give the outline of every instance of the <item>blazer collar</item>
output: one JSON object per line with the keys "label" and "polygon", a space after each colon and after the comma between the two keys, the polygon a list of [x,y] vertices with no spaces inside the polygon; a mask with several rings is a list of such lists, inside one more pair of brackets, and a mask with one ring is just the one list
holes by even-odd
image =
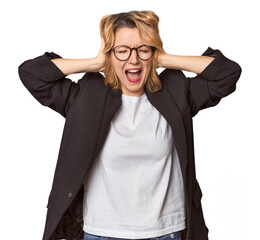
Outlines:
{"label": "blazer collar", "polygon": [[185,129],[182,116],[173,97],[171,95],[167,88],[166,89],[165,87],[160,90],[153,93],[149,92],[146,88],[145,91],[148,99],[151,103],[162,115],[164,117],[171,127],[175,145],[179,158],[183,176],[184,184],[185,182],[186,177],[187,155],[187,145],[186,138]]}

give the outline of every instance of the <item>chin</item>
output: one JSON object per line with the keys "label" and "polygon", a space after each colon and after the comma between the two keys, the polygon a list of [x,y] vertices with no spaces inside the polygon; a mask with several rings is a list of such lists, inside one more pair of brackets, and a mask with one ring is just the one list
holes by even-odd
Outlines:
{"label": "chin", "polygon": [[128,94],[137,95],[141,95],[144,91],[144,87],[142,86],[127,86],[125,87],[126,93],[124,93],[124,90],[123,93],[128,95]]}

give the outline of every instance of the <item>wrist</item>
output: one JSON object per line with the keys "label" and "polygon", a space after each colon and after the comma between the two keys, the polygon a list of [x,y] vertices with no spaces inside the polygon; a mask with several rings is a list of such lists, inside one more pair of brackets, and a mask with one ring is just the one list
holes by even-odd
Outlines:
{"label": "wrist", "polygon": [[97,71],[104,71],[105,64],[106,60],[105,62],[105,57],[101,56],[99,56],[99,55],[95,57],[94,60]]}
{"label": "wrist", "polygon": [[101,71],[102,67],[102,63],[101,59],[97,58],[99,57],[96,57],[92,58],[86,59],[86,72],[97,72]]}
{"label": "wrist", "polygon": [[157,59],[157,61],[158,67],[163,68],[167,68],[167,61],[168,55],[167,53],[163,53],[159,55]]}

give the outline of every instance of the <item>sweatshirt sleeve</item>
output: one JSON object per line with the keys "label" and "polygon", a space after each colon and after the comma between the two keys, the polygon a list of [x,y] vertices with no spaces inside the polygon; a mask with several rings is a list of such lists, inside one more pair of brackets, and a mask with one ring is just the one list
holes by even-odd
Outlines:
{"label": "sweatshirt sleeve", "polygon": [[55,58],[61,58],[62,57],[53,52],[45,52],[44,54],[35,58],[24,61],[18,68],[18,73],[21,80],[24,85],[37,101],[39,101],[42,105],[47,106],[61,114],[65,118],[70,106],[74,101],[76,96],[79,89],[79,84],[69,79],[51,60]]}
{"label": "sweatshirt sleeve", "polygon": [[219,49],[214,50],[209,47],[201,56],[211,56],[215,58],[202,72],[194,77],[187,77],[186,80],[188,85],[189,93],[189,99],[192,111],[194,117],[200,110],[217,105],[223,97],[227,96],[235,91],[237,82],[240,77],[242,70],[239,64],[229,59],[223,55]]}

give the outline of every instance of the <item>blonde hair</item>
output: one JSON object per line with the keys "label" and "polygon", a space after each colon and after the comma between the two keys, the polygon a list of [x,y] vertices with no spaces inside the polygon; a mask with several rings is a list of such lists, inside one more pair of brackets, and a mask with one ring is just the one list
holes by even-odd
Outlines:
{"label": "blonde hair", "polygon": [[115,41],[115,35],[117,30],[122,27],[137,28],[139,33],[140,37],[144,44],[155,47],[156,49],[153,58],[152,69],[145,85],[149,92],[153,92],[157,91],[161,89],[161,82],[156,71],[156,62],[157,56],[159,52],[164,52],[161,39],[159,35],[159,27],[158,29],[159,18],[154,12],[150,11],[131,11],[129,12],[121,13],[109,15],[103,17],[100,22],[100,34],[104,41],[104,52],[106,56],[106,62],[104,70],[105,78],[105,84],[109,83],[110,86],[115,90],[121,89],[121,84],[115,72],[111,62],[110,53]]}

